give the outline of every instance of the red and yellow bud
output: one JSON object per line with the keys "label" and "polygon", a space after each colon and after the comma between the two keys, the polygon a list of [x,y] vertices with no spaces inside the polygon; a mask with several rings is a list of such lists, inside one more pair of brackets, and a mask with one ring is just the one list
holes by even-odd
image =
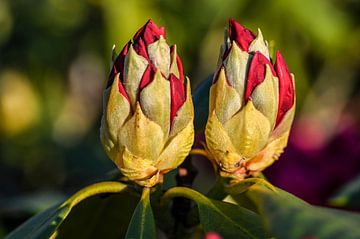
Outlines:
{"label": "red and yellow bud", "polygon": [[230,18],[229,31],[225,33],[225,41],[221,48],[217,72],[214,76],[213,84],[210,90],[209,116],[205,132],[207,148],[211,158],[218,167],[221,175],[235,178],[240,180],[248,176],[257,174],[277,160],[287,143],[290,130],[294,115],[295,103],[294,76],[290,74],[285,62],[279,51],[277,52],[275,65],[273,66],[269,54],[268,44],[263,38],[261,31],[256,35]]}
{"label": "red and yellow bud", "polygon": [[107,154],[113,160],[124,176],[142,186],[151,187],[162,181],[164,174],[180,165],[189,152],[193,143],[194,133],[193,120],[194,114],[189,79],[185,81],[181,61],[176,51],[176,46],[169,47],[166,41],[165,29],[157,27],[150,19],[133,37],[133,41],[129,41],[114,61],[107,86],[104,92],[104,103],[100,134],[102,143]]}

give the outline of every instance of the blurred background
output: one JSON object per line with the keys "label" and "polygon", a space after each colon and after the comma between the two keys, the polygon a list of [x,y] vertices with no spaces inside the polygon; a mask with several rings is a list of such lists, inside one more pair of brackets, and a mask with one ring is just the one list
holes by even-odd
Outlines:
{"label": "blurred background", "polygon": [[223,30],[230,16],[255,32],[260,27],[264,36],[276,50],[280,48],[291,70],[296,75],[297,101],[297,114],[289,145],[281,159],[265,173],[273,183],[316,205],[327,205],[327,199],[360,173],[360,0],[295,0],[291,1],[217,0],[155,0],[151,1],[85,0],[0,0],[0,212],[0,238],[34,214],[62,200],[81,187],[104,178],[115,167],[102,150],[99,139],[102,93],[110,66],[111,50],[113,44],[117,45],[117,52],[149,18],[167,29],[167,37],[170,44],[176,43],[184,65],[185,72],[191,79],[193,88],[208,76],[215,67],[223,37]]}

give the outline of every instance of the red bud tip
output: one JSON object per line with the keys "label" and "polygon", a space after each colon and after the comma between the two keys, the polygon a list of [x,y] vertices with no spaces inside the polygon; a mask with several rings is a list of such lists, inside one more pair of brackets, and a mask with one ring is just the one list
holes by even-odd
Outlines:
{"label": "red bud tip", "polygon": [[251,43],[256,37],[256,35],[248,29],[244,27],[237,22],[232,18],[230,18],[229,23],[229,33],[230,39],[231,41],[235,41],[240,48],[245,51],[248,51],[249,47]]}
{"label": "red bud tip", "polygon": [[170,74],[169,78],[170,84],[171,101],[171,105],[170,122],[172,123],[178,111],[185,101],[186,100],[185,91],[184,85],[182,81],[178,79],[175,75],[171,74]]}
{"label": "red bud tip", "polygon": [[275,68],[277,75],[279,79],[279,101],[278,112],[276,122],[276,126],[278,125],[287,111],[293,106],[294,102],[295,95],[295,91],[291,75],[285,62],[284,59],[281,54],[278,50],[276,56]]}
{"label": "red bud tip", "polygon": [[266,65],[269,65],[271,69],[274,76],[276,75],[276,74],[271,63],[262,53],[258,52],[256,52],[252,59],[250,64],[248,76],[245,93],[245,101],[247,101],[250,97],[253,91],[256,87],[257,86],[264,81],[266,72]]}
{"label": "red bud tip", "polygon": [[160,27],[160,29],[150,18],[147,23],[140,29],[138,31],[135,35],[133,39],[135,44],[140,39],[142,39],[143,40],[146,46],[156,41],[160,38],[161,34],[165,39],[166,37],[165,29],[164,27]]}

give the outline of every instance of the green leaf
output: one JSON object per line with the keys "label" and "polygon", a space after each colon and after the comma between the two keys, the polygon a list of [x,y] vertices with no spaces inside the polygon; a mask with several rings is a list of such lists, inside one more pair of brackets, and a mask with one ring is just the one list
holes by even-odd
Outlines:
{"label": "green leaf", "polygon": [[224,238],[230,239],[232,238],[236,239],[245,238],[267,238],[267,235],[262,226],[261,218],[253,212],[234,204],[210,199],[200,193],[189,188],[181,187],[176,187],[167,191],[164,195],[162,204],[168,204],[171,198],[178,197],[183,197],[188,198],[196,202],[198,208],[201,225],[202,225],[205,232],[214,231],[218,233]]}
{"label": "green leaf", "polygon": [[273,191],[276,191],[276,188],[270,183],[266,180],[262,178],[258,178],[254,177],[256,178],[248,178],[243,180],[238,183],[229,185],[230,186],[225,187],[225,190],[228,194],[233,195],[237,195],[242,193],[248,190],[251,186],[256,185],[260,185],[265,187]]}
{"label": "green leaf", "polygon": [[246,192],[247,195],[257,207],[270,231],[274,234],[275,237],[280,239],[297,238],[320,238],[325,239],[338,238],[347,239],[360,238],[360,229],[359,225],[360,219],[360,215],[353,213],[332,209],[313,206],[290,194],[280,189],[275,192],[258,185],[255,185]]}
{"label": "green leaf", "polygon": [[87,239],[94,238],[105,238],[107,239],[124,238],[132,215],[139,199],[139,196],[133,193],[128,189],[126,189],[118,193],[102,194],[96,195],[86,199],[74,207],[67,217],[57,230],[57,238],[62,238],[66,239],[77,238]]}
{"label": "green leaf", "polygon": [[206,195],[206,197],[216,200],[222,200],[228,195],[225,191],[224,188],[224,184],[229,180],[225,178],[224,178],[217,174],[215,182],[213,186],[208,192]]}
{"label": "green leaf", "polygon": [[54,206],[43,212],[31,218],[21,225],[6,237],[7,239],[26,238],[47,238],[51,237],[54,233],[59,234],[57,230],[61,228],[60,226],[69,215],[71,215],[72,209],[81,202],[86,199],[99,194],[108,193],[118,193],[124,190],[127,186],[118,182],[102,182],[87,187],[81,190],[66,201],[63,204]]}
{"label": "green leaf", "polygon": [[6,239],[12,239],[33,238],[49,238],[64,218],[63,215],[66,215],[70,209],[67,207],[59,207],[59,205],[56,205],[38,214],[28,220],[8,235],[7,234]]}
{"label": "green leaf", "polygon": [[276,191],[276,189],[273,185],[263,178],[255,177],[257,178],[249,178],[245,179],[242,181],[235,184],[231,184],[229,185],[224,187],[225,192],[231,195],[231,197],[237,204],[241,206],[257,213],[258,213],[258,210],[256,206],[252,201],[244,192],[246,192],[251,186],[256,185],[260,185],[265,187],[272,191]]}
{"label": "green leaf", "polygon": [[156,238],[156,228],[154,219],[150,203],[150,188],[145,187],[140,201],[136,207],[130,222],[126,235],[125,239],[149,239]]}
{"label": "green leaf", "polygon": [[330,199],[330,204],[336,206],[340,206],[352,209],[360,210],[360,174],[357,178],[346,185],[342,188],[340,190],[334,197]]}
{"label": "green leaf", "polygon": [[205,129],[206,124],[208,116],[209,106],[209,93],[212,82],[213,74],[211,74],[208,78],[199,84],[193,92],[192,96],[194,107],[194,126],[196,131],[201,131]]}

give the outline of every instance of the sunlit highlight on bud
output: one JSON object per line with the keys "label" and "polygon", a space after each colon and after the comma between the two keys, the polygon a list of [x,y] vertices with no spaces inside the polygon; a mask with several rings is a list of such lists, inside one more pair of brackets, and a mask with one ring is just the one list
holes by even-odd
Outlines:
{"label": "sunlit highlight on bud", "polygon": [[150,19],[134,36],[132,41],[129,41],[115,59],[104,94],[104,109],[101,127],[101,140],[106,152],[118,167],[124,176],[143,186],[151,187],[158,183],[162,182],[164,174],[180,165],[191,149],[194,135],[193,120],[194,115],[189,80],[184,78],[183,68],[175,45],[170,47],[166,41],[165,28],[156,26]]}
{"label": "sunlit highlight on bud", "polygon": [[229,31],[225,31],[225,40],[220,51],[218,68],[214,77],[213,84],[210,90],[210,97],[209,116],[205,132],[207,147],[211,159],[217,166],[222,176],[235,178],[239,180],[252,175],[256,175],[277,160],[287,143],[291,125],[294,117],[295,103],[294,76],[289,71],[280,51],[277,52],[275,66],[270,59],[268,45],[263,38],[261,31],[256,35],[232,19],[229,20]]}

